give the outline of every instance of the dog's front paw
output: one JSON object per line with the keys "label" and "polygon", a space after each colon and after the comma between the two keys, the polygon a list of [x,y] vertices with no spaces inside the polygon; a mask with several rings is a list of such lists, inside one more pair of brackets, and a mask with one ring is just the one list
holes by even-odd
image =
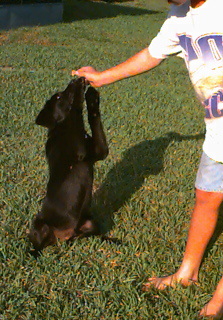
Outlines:
{"label": "dog's front paw", "polygon": [[99,109],[100,97],[99,93],[95,88],[91,87],[89,87],[85,95],[87,105],[88,113],[92,114],[93,113],[99,113]]}

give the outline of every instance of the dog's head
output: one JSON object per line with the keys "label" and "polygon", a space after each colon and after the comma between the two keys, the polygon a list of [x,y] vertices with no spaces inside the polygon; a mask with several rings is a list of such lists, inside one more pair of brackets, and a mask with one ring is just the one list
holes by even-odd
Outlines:
{"label": "dog's head", "polygon": [[48,225],[41,216],[37,215],[33,222],[32,226],[29,232],[28,237],[36,251],[40,251],[44,248],[50,245],[52,245],[56,243],[56,238],[53,231],[53,228]]}
{"label": "dog's head", "polygon": [[63,92],[59,92],[53,95],[45,104],[43,108],[38,115],[36,119],[36,124],[52,129],[59,123],[63,122],[67,117],[74,106],[82,109],[82,107],[84,96],[85,84],[85,80],[83,77],[71,81]]}

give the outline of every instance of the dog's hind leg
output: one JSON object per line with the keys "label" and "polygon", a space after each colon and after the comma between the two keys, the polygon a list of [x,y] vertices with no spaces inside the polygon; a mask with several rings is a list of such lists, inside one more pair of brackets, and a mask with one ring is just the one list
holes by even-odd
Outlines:
{"label": "dog's hind leg", "polygon": [[85,95],[88,112],[88,119],[90,126],[92,134],[92,156],[94,160],[94,161],[101,160],[105,159],[107,157],[108,153],[108,148],[106,138],[101,121],[99,105],[99,92],[95,89],[93,87],[89,87]]}
{"label": "dog's hind leg", "polygon": [[88,211],[84,213],[75,229],[75,233],[77,237],[83,237],[93,235],[99,235],[100,233],[99,227],[97,223],[94,219],[90,211]]}

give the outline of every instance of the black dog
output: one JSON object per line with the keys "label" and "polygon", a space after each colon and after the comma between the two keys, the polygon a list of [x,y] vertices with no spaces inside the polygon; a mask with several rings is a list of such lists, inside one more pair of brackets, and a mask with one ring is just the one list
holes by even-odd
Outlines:
{"label": "black dog", "polygon": [[[105,159],[108,154],[108,148],[100,117],[99,104],[99,94],[93,87],[89,87],[85,95],[85,78],[80,78],[70,82],[68,86],[63,92],[54,94],[44,107],[40,112],[36,119],[37,124],[48,128],[48,139],[46,145],[46,155],[48,162],[50,175],[47,187],[47,192],[42,207],[41,212],[34,218],[31,229],[29,233],[29,238],[37,252],[47,246],[55,243],[57,238],[64,240],[68,240],[77,237],[99,234],[99,230],[90,211],[91,200],[92,196],[93,172],[94,163],[99,160]],[[82,113],[84,98],[86,99],[88,114],[88,119],[92,133],[92,138],[87,134],[84,127],[84,122]]]}

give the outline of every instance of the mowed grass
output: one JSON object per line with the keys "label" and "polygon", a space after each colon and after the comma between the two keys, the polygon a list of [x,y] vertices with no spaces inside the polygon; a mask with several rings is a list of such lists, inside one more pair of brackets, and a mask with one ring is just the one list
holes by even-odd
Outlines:
{"label": "mowed grass", "polygon": [[[29,253],[31,247],[26,234],[32,219],[39,209],[45,193],[48,174],[44,151],[44,145],[47,134],[46,130],[34,124],[35,118],[45,101],[55,92],[64,89],[71,78],[70,71],[87,64],[102,70],[122,61],[146,46],[159,29],[166,15],[166,5],[151,1],[140,1],[122,4],[88,3],[82,1],[66,3],[65,22],[54,25],[13,30],[1,32],[1,62],[2,96],[1,120],[2,124],[1,156],[1,255],[2,263],[0,319],[33,320],[110,319],[136,319],[189,320],[196,319],[198,311],[210,298],[222,274],[223,256],[223,239],[222,235],[211,245],[202,266],[199,285],[184,289],[180,287],[162,292],[154,290],[144,294],[140,288],[148,276],[163,275],[174,272],[180,263],[185,246],[191,211],[194,203],[194,181],[204,136],[203,111],[196,99],[185,69],[184,62],[178,58],[171,58],[149,73],[119,82],[100,89],[102,118],[110,149],[108,159],[95,165],[95,188],[93,208],[107,234],[118,239],[117,243],[103,242],[99,236],[74,241],[71,245],[59,243],[55,246],[46,248],[36,261]],[[81,16],[74,10],[68,9],[73,7],[83,8]]]}

